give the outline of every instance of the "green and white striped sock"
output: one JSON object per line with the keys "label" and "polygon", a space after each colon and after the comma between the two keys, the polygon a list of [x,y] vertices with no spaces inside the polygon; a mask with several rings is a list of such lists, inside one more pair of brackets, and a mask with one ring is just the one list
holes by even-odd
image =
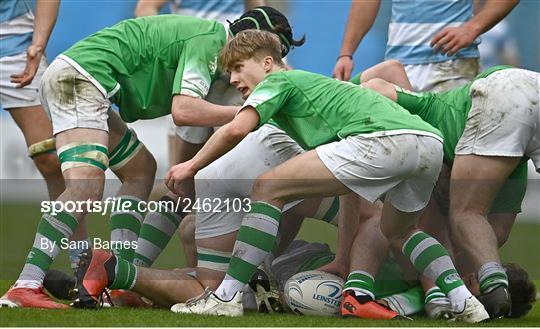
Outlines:
{"label": "green and white striped sock", "polygon": [[132,263],[120,257],[116,257],[117,260],[114,272],[115,276],[113,281],[109,288],[112,289],[126,289],[128,290],[133,288],[135,284],[137,276],[137,271],[136,266]]}
{"label": "green and white striped sock", "polygon": [[251,211],[243,217],[242,225],[239,230],[229,266],[225,278],[216,291],[217,296],[225,300],[229,300],[249,282],[258,267],[275,247],[276,238],[282,213],[280,209],[268,203],[259,201],[251,203]]}
{"label": "green and white striped sock", "polygon": [[488,262],[480,267],[478,274],[478,278],[479,280],[481,293],[483,294],[491,292],[494,289],[500,286],[508,287],[508,278],[506,272],[501,264],[496,262]]}
{"label": "green and white striped sock", "polygon": [[177,213],[163,209],[163,212],[151,212],[146,215],[142,226],[137,244],[137,248],[134,259],[134,264],[145,267],[150,267],[165,248],[181,223],[182,217]]}
{"label": "green and white striped sock", "polygon": [[[143,201],[134,196],[125,195],[123,196],[118,196],[118,200],[119,208],[123,209],[127,209],[127,211],[118,211],[111,214],[110,222],[111,240],[113,243],[122,242],[130,242],[131,247],[137,241],[141,227],[142,222],[144,217],[144,213],[140,211],[138,205]],[[135,249],[133,248],[114,248],[113,251],[115,255],[123,258],[131,262],[133,261]]]}
{"label": "green and white striped sock", "polygon": [[447,295],[453,303],[460,304],[466,299],[472,296],[465,286],[454,266],[453,263],[446,250],[438,241],[422,231],[419,231],[412,234],[405,243],[402,250],[405,255],[410,259],[416,269],[422,274],[436,283],[443,293]]}
{"label": "green and white striped sock", "polygon": [[65,212],[61,212],[55,215],[44,214],[39,222],[33,245],[27,257],[24,267],[15,285],[17,287],[37,288],[41,285],[47,271],[59,252],[62,242],[67,243],[69,238],[78,225],[78,221],[70,214]]}
{"label": "green and white striped sock", "polygon": [[424,302],[426,304],[432,301],[443,298],[447,298],[446,296],[441,289],[437,286],[431,288],[426,292]]}
{"label": "green and white striped sock", "polygon": [[325,197],[321,202],[318,209],[313,217],[314,219],[321,220],[336,226],[338,225],[338,217],[340,205],[340,201],[339,197]]}
{"label": "green and white striped sock", "polygon": [[344,287],[344,291],[353,291],[356,296],[368,296],[371,300],[375,300],[374,289],[374,279],[372,275],[364,271],[352,271],[348,276],[347,280]]}

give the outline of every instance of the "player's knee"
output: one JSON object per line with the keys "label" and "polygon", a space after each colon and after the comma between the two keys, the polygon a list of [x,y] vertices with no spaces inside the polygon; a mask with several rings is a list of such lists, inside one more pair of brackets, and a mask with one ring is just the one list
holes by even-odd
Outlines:
{"label": "player's knee", "polygon": [[277,185],[277,180],[273,179],[271,175],[266,174],[262,174],[256,179],[253,185],[252,192],[251,196],[252,200],[262,200],[267,201],[280,199],[279,191]]}
{"label": "player's knee", "polygon": [[385,90],[388,84],[389,83],[380,78],[374,78],[361,84],[363,86],[374,91],[378,92],[382,94]]}
{"label": "player's knee", "polygon": [[101,201],[103,193],[104,179],[77,179],[76,183],[72,181],[67,184],[66,191],[71,200],[83,201],[90,200],[91,202],[96,201]]}
{"label": "player's knee", "polygon": [[404,67],[402,63],[400,61],[393,59],[391,59],[384,62],[385,66],[385,69],[387,69],[391,72],[393,72],[400,73],[404,71]]}
{"label": "player's knee", "polygon": [[189,215],[184,218],[180,224],[178,232],[178,234],[183,244],[190,244],[195,243],[195,215]]}

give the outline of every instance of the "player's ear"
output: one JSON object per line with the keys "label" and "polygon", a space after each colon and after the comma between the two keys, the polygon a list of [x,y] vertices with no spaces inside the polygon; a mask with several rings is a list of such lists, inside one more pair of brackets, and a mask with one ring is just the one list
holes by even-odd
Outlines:
{"label": "player's ear", "polygon": [[266,73],[267,73],[272,70],[274,63],[274,59],[270,56],[265,56],[263,60],[263,67]]}

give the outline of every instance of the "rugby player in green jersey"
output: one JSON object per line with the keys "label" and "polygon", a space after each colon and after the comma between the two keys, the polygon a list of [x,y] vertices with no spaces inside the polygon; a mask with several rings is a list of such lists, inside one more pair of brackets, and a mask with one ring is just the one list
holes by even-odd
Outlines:
{"label": "rugby player in green jersey", "polygon": [[[508,281],[497,249],[506,241],[526,190],[527,170],[527,159],[532,159],[537,171],[540,165],[540,153],[538,89],[539,73],[498,65],[479,74],[474,81],[462,87],[441,93],[413,93],[381,79],[372,79],[362,84],[381,93],[440,130],[444,136],[444,162],[452,167],[450,179],[450,204],[449,211],[453,245],[456,252],[462,251],[472,271],[477,272],[482,294],[480,298],[492,318],[508,315],[511,304],[507,293]],[[389,63],[395,76],[407,77],[398,63]],[[360,76],[354,79],[359,82]]]}
{"label": "rugby player in green jersey", "polygon": [[[51,119],[63,175],[67,182],[66,189],[56,201],[71,202],[101,201],[106,169],[111,168],[123,183],[116,200],[116,209],[111,216],[111,238],[116,254],[126,260],[132,261],[144,213],[139,206],[148,196],[153,185],[156,165],[153,156],[138,140],[134,132],[124,123],[172,114],[176,123],[196,125],[203,119],[206,125],[213,126],[224,124],[232,119],[239,107],[214,105],[204,100],[212,81],[218,77],[218,56],[228,37],[226,28],[216,21],[173,15],[126,20],[96,33],[79,42],[58,57],[49,67],[41,81],[40,94],[44,108],[48,111]],[[59,252],[62,239],[70,237],[80,221],[91,210],[82,206],[81,211],[45,213],[39,223],[34,243],[19,279],[0,300],[0,304],[11,307],[34,307],[61,308],[66,306],[47,299],[41,287],[46,272]],[[242,23],[249,19],[253,24],[239,24],[245,28],[275,29],[265,7],[254,9],[260,14],[255,17],[247,16]],[[283,43],[279,48],[285,55],[294,44],[285,34],[277,32]],[[120,108],[120,116],[110,109],[113,103]],[[94,303],[97,296],[93,296],[85,302]],[[36,305],[36,295],[43,302]],[[231,31],[238,31],[232,26]],[[128,275],[133,278],[135,273]]]}
{"label": "rugby player in green jersey", "polygon": [[[267,32],[250,30],[237,34],[222,51],[222,64],[231,74],[231,83],[248,99],[233,121],[219,129],[192,160],[172,167],[166,177],[168,187],[174,192],[183,180],[192,178],[197,172],[231,149],[252,131],[273,118],[282,129],[308,151],[289,160],[258,178],[254,184],[251,211],[244,217],[225,279],[215,292],[177,308],[177,312],[186,313],[238,315],[237,309],[241,306],[239,291],[251,277],[266,254],[274,245],[283,205],[294,200],[310,197],[347,194],[353,192],[372,202],[386,194],[382,213],[381,230],[393,247],[403,252],[421,272],[437,283],[453,302],[457,319],[470,322],[478,322],[490,318],[483,306],[466,288],[456,271],[446,251],[436,240],[415,228],[416,222],[428,202],[442,163],[442,137],[439,131],[394,103],[371,91],[315,74],[298,70],[286,71],[279,50],[279,39]],[[343,316],[365,316],[374,318],[389,319],[386,308],[378,312],[373,293],[374,273],[355,268],[349,275],[341,311]],[[252,236],[254,226],[263,232],[256,237]]]}

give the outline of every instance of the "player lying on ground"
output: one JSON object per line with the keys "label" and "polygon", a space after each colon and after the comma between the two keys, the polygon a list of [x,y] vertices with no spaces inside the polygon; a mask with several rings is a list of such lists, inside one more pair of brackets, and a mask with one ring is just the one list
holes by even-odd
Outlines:
{"label": "player lying on ground", "polygon": [[[430,302],[423,290],[418,280],[408,280],[405,274],[394,260],[389,257],[384,262],[375,280],[374,292],[378,303],[385,305],[401,315],[406,316],[418,314],[424,312],[425,304]],[[326,244],[316,243],[310,243],[300,240],[294,240],[284,254],[275,259],[272,264],[272,273],[277,281],[283,302],[287,300],[286,296],[291,291],[284,291],[287,282],[293,275],[316,269],[331,261],[335,256]],[[509,278],[509,289],[512,305],[509,317],[517,318],[523,317],[530,311],[535,300],[536,290],[533,282],[529,280],[527,272],[518,265],[511,263],[502,264]],[[476,296],[480,296],[480,287],[476,274],[472,273],[463,277],[464,282],[472,293]],[[324,299],[313,304],[319,306],[309,310],[320,315],[329,315],[329,304]],[[301,291],[297,301],[309,301],[313,296]],[[340,311],[336,305],[336,313]]]}
{"label": "player lying on ground", "polygon": [[[231,71],[231,81],[248,99],[233,121],[217,131],[199,153],[191,161],[172,167],[167,176],[167,186],[175,192],[181,182],[192,177],[200,170],[231,149],[249,133],[272,118],[294,139],[308,151],[258,177],[252,193],[252,211],[242,220],[262,223],[274,221],[279,223],[283,205],[302,198],[345,194],[353,192],[373,202],[386,193],[381,222],[381,230],[395,248],[404,252],[421,272],[425,273],[450,295],[458,319],[471,322],[483,321],[489,317],[482,305],[464,286],[444,248],[428,235],[414,228],[416,222],[427,203],[442,163],[442,138],[440,132],[398,106],[370,91],[356,88],[351,84],[341,82],[315,74],[295,70],[286,72],[279,52],[279,40],[270,34],[251,31],[240,33],[225,47],[221,57],[223,66]],[[238,314],[240,290],[255,271],[252,267],[247,273],[241,265],[248,259],[251,264],[258,265],[262,260],[256,248],[243,248],[241,253],[236,245],[227,275],[215,294],[209,294],[185,307],[184,312],[208,314],[225,313]],[[354,287],[354,292],[346,294],[341,314],[362,316],[362,309],[373,303],[373,274],[356,271],[349,276],[349,284]],[[275,231],[262,251],[270,252],[275,236]],[[249,232],[241,229],[238,234],[238,241]],[[205,306],[212,306],[211,312]]]}
{"label": "player lying on ground", "polygon": [[540,151],[538,73],[509,67],[494,67],[483,72],[470,84],[442,93],[415,93],[404,90],[380,79],[371,80],[364,84],[388,97],[441,130],[445,137],[445,161],[452,165],[450,184],[450,221],[453,243],[461,247],[474,271],[478,273],[483,301],[492,317],[505,316],[509,311],[510,303],[507,297],[507,276],[501,266],[498,248],[507,238],[515,217],[511,213],[517,211],[521,202],[526,184],[517,184],[515,189],[516,202],[504,211],[510,215],[496,217],[491,226],[487,216],[493,207],[500,208],[500,204],[494,205],[493,201],[502,199],[508,192],[500,194],[501,187],[510,176],[522,182],[526,180],[526,161],[531,158],[538,172],[540,165]]}
{"label": "player lying on ground", "polygon": [[[129,261],[133,260],[133,242],[137,241],[143,216],[137,205],[146,199],[153,185],[156,164],[152,156],[137,139],[133,131],[129,130],[124,122],[155,118],[172,113],[176,120],[182,108],[197,109],[199,118],[203,118],[210,112],[215,120],[211,125],[219,125],[229,121],[238,108],[214,105],[199,98],[205,96],[211,83],[217,76],[217,58],[228,37],[224,26],[214,21],[171,15],[128,20],[98,32],[78,43],[57,58],[46,71],[42,80],[40,91],[43,105],[50,114],[63,173],[67,183],[66,189],[56,201],[72,201],[101,200],[104,182],[104,171],[110,166],[123,183],[118,195],[130,211],[113,213],[111,217],[111,240],[125,247],[117,250],[118,254]],[[44,214],[38,227],[33,247],[29,254],[19,280],[0,300],[0,306],[23,307],[63,308],[67,305],[52,302],[40,289],[45,273],[58,253],[62,238],[70,237],[87,212]],[[110,110],[112,103],[119,105],[120,117]],[[44,248],[45,243],[53,248]]]}

